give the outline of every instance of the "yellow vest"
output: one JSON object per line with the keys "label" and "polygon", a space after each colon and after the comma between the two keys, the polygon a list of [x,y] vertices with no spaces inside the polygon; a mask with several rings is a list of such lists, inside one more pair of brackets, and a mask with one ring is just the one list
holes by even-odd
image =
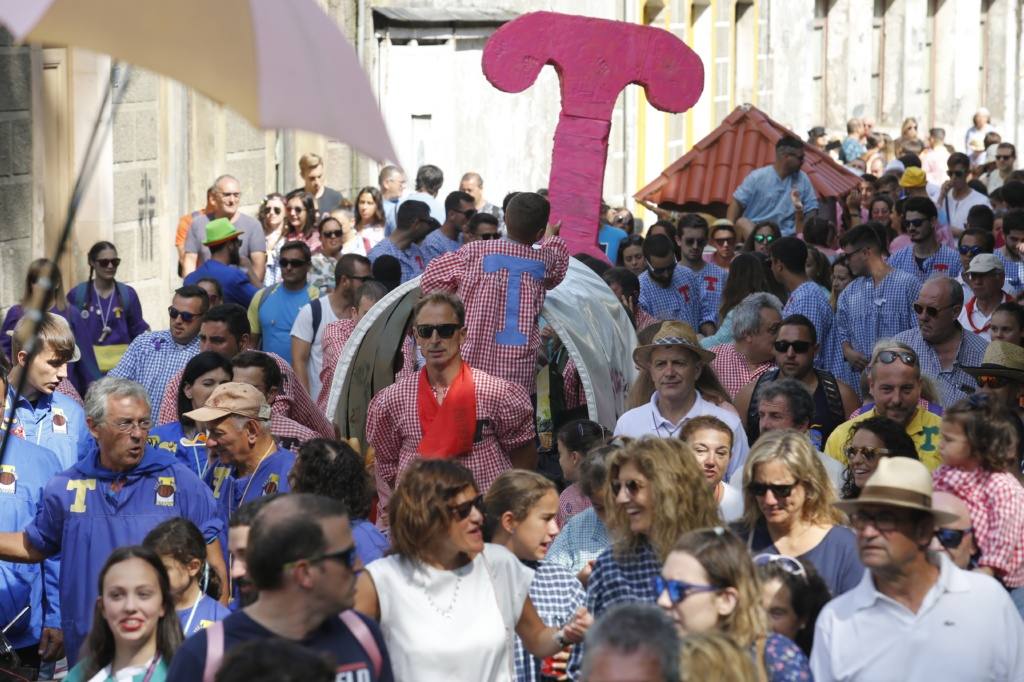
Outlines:
{"label": "yellow vest", "polygon": [[[942,418],[919,405],[912,419],[906,427],[906,432],[914,441],[919,459],[932,471],[942,463],[938,448],[940,426]],[[844,450],[853,424],[878,415],[876,415],[874,408],[857,417],[840,424],[830,435],[823,451],[846,466],[847,462]]]}

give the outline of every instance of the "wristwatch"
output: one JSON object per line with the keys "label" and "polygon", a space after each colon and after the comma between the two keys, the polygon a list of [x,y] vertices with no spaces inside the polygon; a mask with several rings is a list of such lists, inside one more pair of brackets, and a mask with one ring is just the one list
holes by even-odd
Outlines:
{"label": "wristwatch", "polygon": [[572,645],[573,643],[565,637],[564,629],[560,629],[555,632],[554,638],[559,647],[563,649]]}

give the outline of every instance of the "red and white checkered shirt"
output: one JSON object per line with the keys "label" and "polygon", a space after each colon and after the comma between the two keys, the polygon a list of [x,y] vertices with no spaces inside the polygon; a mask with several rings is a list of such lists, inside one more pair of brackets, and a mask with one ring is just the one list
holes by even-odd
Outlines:
{"label": "red and white checkered shirt", "polygon": [[634,316],[636,324],[636,331],[640,331],[653,324],[657,324],[659,320],[648,313],[637,305]]}
{"label": "red and white checkered shirt", "polygon": [[297,452],[300,446],[310,440],[321,437],[317,433],[282,414],[277,414],[272,411],[270,423],[271,433],[281,448]]}
{"label": "red and white checkered shirt", "polygon": [[[84,402],[81,396],[77,390],[67,377],[65,377],[60,381],[55,390],[55,391],[67,396],[76,402],[80,406],[84,407]],[[173,420],[177,422],[177,417]]]}
{"label": "red and white checkered shirt", "polygon": [[[509,453],[535,438],[533,409],[530,398],[522,387],[473,368],[472,373],[475,389],[478,439],[474,443],[470,454],[455,460],[472,471],[480,494],[484,493],[500,474],[511,468]],[[406,377],[377,393],[368,407],[366,440],[375,450],[375,474],[379,503],[378,526],[386,522],[387,504],[400,474],[419,457],[417,449],[423,436],[417,406],[417,392],[419,373]]]}
{"label": "red and white checkered shirt", "polygon": [[1011,473],[986,471],[980,468],[970,471],[943,465],[933,472],[933,482],[935,491],[947,491],[962,499],[969,510],[976,544],[981,554],[978,565],[993,569],[1007,587],[1012,588],[1024,586],[1024,490]]}
{"label": "red and white checkered shirt", "polygon": [[[338,363],[344,347],[354,330],[357,323],[350,319],[331,322],[325,329],[322,341],[323,354],[322,359],[322,367],[320,375],[321,383],[321,391],[317,398],[317,406],[320,411],[326,413],[331,388]],[[407,335],[402,348],[403,356],[402,369],[396,374],[395,381],[416,373],[416,346],[411,336]]]}
{"label": "red and white checkered shirt", "polygon": [[[300,382],[289,364],[281,357],[273,353],[267,353],[276,361],[283,375],[283,388],[272,404],[272,414],[285,416],[316,433],[318,437],[334,438],[335,434],[333,425],[316,405]],[[178,421],[177,408],[177,394],[184,371],[180,371],[169,381],[165,391],[158,417],[158,423],[162,424]]]}
{"label": "red and white checkered shirt", "polygon": [[[547,291],[561,283],[567,271],[569,255],[564,241],[557,237],[549,237],[535,247],[505,239],[473,242],[431,261],[421,279],[420,285],[424,294],[439,290],[457,294],[465,304],[467,320],[467,338],[462,350],[462,358],[472,367],[520,385],[531,395],[536,394],[536,362],[540,341],[537,318],[543,306]],[[537,269],[536,275],[523,273],[511,278],[509,266],[529,265],[530,260]],[[510,287],[514,291],[519,290],[518,311],[506,310]]]}
{"label": "red and white checkered shirt", "polygon": [[759,364],[752,370],[748,367],[747,360],[736,350],[735,343],[717,345],[710,349],[717,357],[712,361],[711,366],[720,382],[729,394],[731,399],[734,399],[742,387],[773,367],[775,362],[770,361]]}
{"label": "red and white checkered shirt", "polygon": [[563,388],[564,406],[567,410],[586,405],[586,400],[585,391],[577,368],[572,359],[569,359],[564,366],[562,374],[563,380]]}
{"label": "red and white checkered shirt", "polygon": [[590,499],[584,495],[578,483],[572,483],[560,495],[557,515],[556,520],[560,529],[575,515],[592,506]]}

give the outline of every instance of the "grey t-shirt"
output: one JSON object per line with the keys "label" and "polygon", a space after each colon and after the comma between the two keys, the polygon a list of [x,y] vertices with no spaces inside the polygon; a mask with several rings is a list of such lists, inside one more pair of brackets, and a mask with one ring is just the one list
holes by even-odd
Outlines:
{"label": "grey t-shirt", "polygon": [[[250,253],[257,252],[265,253],[267,249],[265,236],[261,225],[257,220],[245,214],[239,213],[233,223],[236,229],[242,233],[241,239],[240,256],[249,259]],[[206,227],[212,218],[209,214],[200,214],[193,221],[186,238],[185,247],[185,253],[199,253],[198,264],[210,258],[209,249],[203,245],[206,233]]]}

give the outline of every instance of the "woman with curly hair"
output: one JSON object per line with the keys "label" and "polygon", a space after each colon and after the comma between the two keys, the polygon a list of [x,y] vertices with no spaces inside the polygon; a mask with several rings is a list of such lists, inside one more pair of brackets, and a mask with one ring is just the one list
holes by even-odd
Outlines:
{"label": "woman with curly hair", "polygon": [[306,442],[300,447],[289,476],[289,483],[293,492],[302,492],[318,494],[338,500],[345,504],[348,511],[356,552],[364,566],[384,555],[390,547],[387,538],[368,520],[372,505],[373,487],[362,458],[347,442],[318,438]]}
{"label": "woman with curly hair", "polygon": [[368,565],[357,579],[356,610],[380,623],[396,679],[427,682],[455,680],[485,680],[505,682],[513,681],[513,634],[518,635],[527,651],[537,658],[551,657],[570,644],[581,642],[592,619],[585,609],[580,609],[560,628],[544,626],[528,593],[534,574],[505,547],[483,542],[483,501],[470,470],[448,459],[421,459],[408,466],[387,505],[393,553]]}
{"label": "woman with curly hair", "polygon": [[742,541],[722,526],[688,532],[675,544],[654,582],[658,605],[673,619],[680,636],[717,631],[729,636],[752,658],[755,668],[760,670],[759,678],[777,682],[798,682],[812,679],[807,658],[793,641],[779,634],[770,632],[761,601],[761,593],[753,562]]}
{"label": "woman with curly hair", "polygon": [[879,460],[883,457],[900,456],[919,460],[915,444],[903,426],[889,419],[882,417],[872,417],[852,424],[844,450],[847,465],[843,473],[842,488],[840,492],[841,499],[852,499],[858,497],[866,481],[877,468]]}
{"label": "woman with curly hair", "polygon": [[814,564],[834,595],[841,594],[855,587],[862,577],[864,568],[860,561],[854,532],[843,524],[846,517],[835,508],[836,496],[828,474],[806,434],[789,429],[768,432],[761,436],[749,453],[743,471],[744,515],[738,529],[752,552],[788,555]]}

